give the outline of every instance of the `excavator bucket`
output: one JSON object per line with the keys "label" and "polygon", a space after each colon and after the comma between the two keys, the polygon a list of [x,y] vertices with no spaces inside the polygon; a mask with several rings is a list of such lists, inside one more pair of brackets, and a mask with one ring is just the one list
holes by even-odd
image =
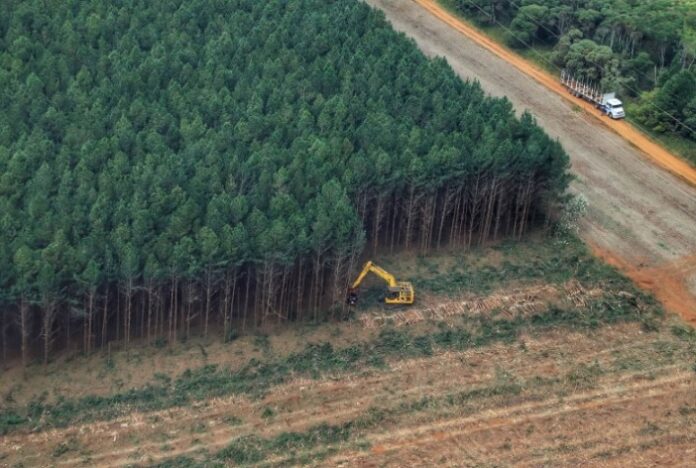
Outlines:
{"label": "excavator bucket", "polygon": [[358,298],[357,292],[353,289],[349,289],[347,293],[346,302],[349,306],[352,306],[356,305]]}

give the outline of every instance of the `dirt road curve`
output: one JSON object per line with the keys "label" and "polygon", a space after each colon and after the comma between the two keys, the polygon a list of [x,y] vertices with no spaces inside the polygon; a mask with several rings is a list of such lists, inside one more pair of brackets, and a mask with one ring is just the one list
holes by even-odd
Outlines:
{"label": "dirt road curve", "polygon": [[[685,181],[694,177],[687,165],[669,158],[665,152],[623,122],[601,122],[591,107],[570,99],[549,76],[501,48],[439,7],[434,0],[365,0],[371,5],[384,11],[394,28],[414,39],[423,52],[430,56],[443,56],[462,78],[477,79],[488,93],[497,96],[507,96],[518,110],[528,109],[552,137],[558,138],[570,155],[574,172],[579,179],[573,184],[573,191],[584,194],[590,206],[583,227],[583,235],[596,251],[611,263],[619,267],[643,287],[654,292],[669,310],[679,313],[692,324],[696,324],[696,187]],[[683,175],[679,178],[656,164]],[[616,132],[629,136],[630,143]],[[646,152],[637,149],[634,145],[641,145]],[[496,47],[505,53],[496,54]]]}

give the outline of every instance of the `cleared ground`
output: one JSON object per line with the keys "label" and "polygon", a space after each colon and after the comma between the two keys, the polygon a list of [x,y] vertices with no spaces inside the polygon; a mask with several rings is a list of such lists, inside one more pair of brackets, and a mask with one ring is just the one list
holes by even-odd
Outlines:
{"label": "cleared ground", "polygon": [[[388,368],[353,374],[338,374],[317,380],[298,379],[272,389],[262,400],[236,396],[209,400],[195,406],[133,415],[106,423],[97,423],[4,439],[1,447],[11,453],[5,461],[14,462],[20,452],[26,466],[72,465],[124,466],[132,463],[149,464],[188,454],[194,464],[201,451],[214,452],[236,443],[240,449],[230,462],[250,461],[267,464],[314,462],[325,465],[386,464],[395,465],[432,463],[457,465],[530,464],[573,465],[591,463],[622,466],[689,465],[696,456],[696,373],[682,362],[686,348],[668,334],[644,334],[638,325],[621,325],[590,335],[578,333],[551,333],[538,336],[522,336],[519,342],[462,352],[448,352],[430,357],[388,361]],[[251,436],[272,441],[287,433],[306,434],[325,424],[324,432],[353,423],[349,434],[314,444],[310,439],[284,453],[282,444],[257,459],[251,456],[255,448],[239,441]]]}
{"label": "cleared ground", "polygon": [[0,463],[4,466],[214,466],[247,465],[397,466],[586,465],[643,466],[659,464],[688,465],[696,455],[696,333],[674,317],[664,317],[653,300],[633,288],[632,284],[588,255],[581,243],[543,237],[468,252],[447,252],[426,257],[385,257],[379,262],[413,281],[420,295],[415,307],[393,310],[374,301],[380,283],[370,280],[353,319],[335,324],[284,326],[227,343],[195,341],[164,349],[152,347],[54,362],[48,369],[32,368],[26,382],[9,372],[1,382]]}
{"label": "cleared ground", "polygon": [[[26,466],[101,466],[148,465],[172,459],[182,467],[211,463],[211,454],[228,451],[223,462],[237,464],[314,463],[324,465],[396,465],[433,463],[455,465],[541,464],[562,465],[594,464],[623,466],[690,465],[696,455],[696,374],[689,364],[694,352],[667,328],[661,333],[645,333],[637,323],[606,327],[594,334],[557,332],[521,336],[515,342],[464,351],[436,353],[432,357],[388,360],[383,368],[351,373],[335,373],[319,379],[298,378],[272,388],[261,400],[237,395],[201,401],[191,406],[136,413],[112,421],[81,424],[69,428],[5,437],[0,446],[8,466],[20,461]],[[341,333],[361,333],[360,329],[345,329]]]}
{"label": "cleared ground", "polygon": [[382,9],[395,28],[409,35],[427,55],[444,57],[461,77],[479,80],[483,88],[492,95],[508,97],[518,110],[529,110],[550,135],[559,139],[571,157],[574,172],[578,178],[573,187],[574,191],[584,194],[589,203],[583,236],[605,259],[618,266],[643,287],[652,290],[669,309],[679,313],[691,323],[696,323],[696,188],[657,166],[654,160],[632,145],[645,142],[628,141],[588,112],[579,101],[574,104],[532,77],[541,73],[527,64],[525,72],[510,63],[483,46],[485,39],[450,15],[447,23],[441,17],[447,13],[440,9],[438,18],[431,10],[438,8],[434,0],[366,0],[370,5]]}

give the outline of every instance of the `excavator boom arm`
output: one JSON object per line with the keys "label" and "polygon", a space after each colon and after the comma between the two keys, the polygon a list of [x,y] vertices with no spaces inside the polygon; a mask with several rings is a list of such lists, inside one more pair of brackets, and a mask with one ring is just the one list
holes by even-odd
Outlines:
{"label": "excavator boom arm", "polygon": [[353,283],[351,287],[351,289],[357,289],[369,272],[372,265],[372,261],[368,261],[364,266],[362,270]]}
{"label": "excavator boom arm", "polygon": [[352,285],[352,289],[358,288],[368,273],[372,272],[387,282],[389,286],[393,287],[397,286],[397,282],[394,276],[387,272],[387,271],[376,265],[371,261],[367,261],[362,270]]}

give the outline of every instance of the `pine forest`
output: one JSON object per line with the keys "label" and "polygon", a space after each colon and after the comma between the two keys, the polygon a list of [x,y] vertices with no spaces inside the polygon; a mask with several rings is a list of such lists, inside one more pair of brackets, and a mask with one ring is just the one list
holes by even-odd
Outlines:
{"label": "pine forest", "polygon": [[492,239],[520,236],[542,222],[563,202],[568,181],[568,158],[558,142],[548,137],[528,114],[515,115],[509,100],[486,97],[477,83],[461,81],[443,59],[427,60],[411,40],[393,30],[383,15],[357,0],[167,0],[79,1],[7,0],[0,16],[0,239],[0,323],[3,354],[47,362],[55,351],[70,347],[92,352],[116,341],[126,349],[135,342],[169,342],[195,335],[222,334],[225,338],[255,327],[294,320],[329,320],[343,317],[345,289],[365,258],[397,249],[424,252],[441,247],[465,249]]}

